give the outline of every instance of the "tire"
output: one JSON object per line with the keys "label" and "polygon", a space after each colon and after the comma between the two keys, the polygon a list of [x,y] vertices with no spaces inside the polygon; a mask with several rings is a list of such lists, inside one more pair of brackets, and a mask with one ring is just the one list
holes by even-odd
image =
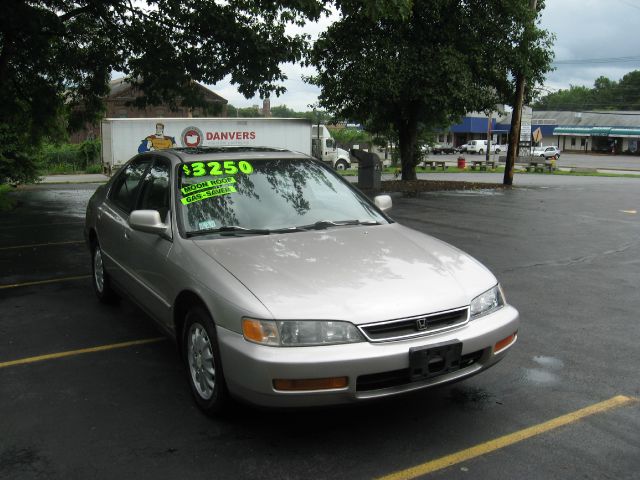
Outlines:
{"label": "tire", "polygon": [[186,313],[182,337],[182,350],[189,383],[196,403],[201,410],[208,415],[221,414],[226,408],[229,402],[229,396],[223,372],[215,325],[209,313],[203,307],[195,306]]}
{"label": "tire", "polygon": [[336,170],[344,170],[348,169],[349,165],[348,164],[345,160],[341,159],[336,162],[335,167]]}
{"label": "tire", "polygon": [[495,150],[496,155],[497,154],[501,153],[501,148],[500,150],[499,148]]}
{"label": "tire", "polygon": [[99,301],[105,304],[112,304],[117,300],[117,296],[113,290],[110,278],[104,268],[101,249],[99,243],[96,242],[92,250],[92,283],[94,291]]}
{"label": "tire", "polygon": [[477,152],[481,155],[484,154],[484,150],[481,149]]}
{"label": "tire", "polygon": [[544,154],[541,154],[540,156],[541,158],[545,158]]}

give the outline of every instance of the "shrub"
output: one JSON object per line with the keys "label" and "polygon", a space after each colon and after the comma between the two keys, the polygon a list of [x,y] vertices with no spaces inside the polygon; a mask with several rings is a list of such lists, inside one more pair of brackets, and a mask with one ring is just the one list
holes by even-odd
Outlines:
{"label": "shrub", "polygon": [[94,165],[100,165],[100,140],[88,140],[78,144],[45,144],[40,151],[38,155],[38,164],[43,171],[50,174],[73,173],[81,171],[85,171],[90,168],[95,169]]}

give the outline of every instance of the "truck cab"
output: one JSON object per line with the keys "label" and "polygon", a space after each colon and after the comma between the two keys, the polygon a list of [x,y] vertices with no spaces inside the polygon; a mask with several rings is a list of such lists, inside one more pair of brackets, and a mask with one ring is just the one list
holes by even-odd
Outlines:
{"label": "truck cab", "polygon": [[336,147],[335,141],[328,130],[325,125],[313,125],[311,137],[312,141],[312,155],[322,161],[339,170],[343,170],[350,167],[351,162],[347,151]]}

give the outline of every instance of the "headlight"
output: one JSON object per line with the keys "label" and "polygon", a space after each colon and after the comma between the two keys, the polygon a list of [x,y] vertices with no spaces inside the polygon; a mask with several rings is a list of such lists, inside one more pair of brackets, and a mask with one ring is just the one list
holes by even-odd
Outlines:
{"label": "headlight", "polygon": [[498,309],[505,305],[505,301],[500,286],[498,285],[490,289],[473,299],[470,306],[471,319],[473,319],[485,315]]}
{"label": "headlight", "polygon": [[274,346],[306,346],[339,344],[360,342],[364,340],[357,328],[349,322],[335,321],[297,321],[293,320],[281,321],[259,320],[243,318],[243,334],[245,339],[257,343]]}

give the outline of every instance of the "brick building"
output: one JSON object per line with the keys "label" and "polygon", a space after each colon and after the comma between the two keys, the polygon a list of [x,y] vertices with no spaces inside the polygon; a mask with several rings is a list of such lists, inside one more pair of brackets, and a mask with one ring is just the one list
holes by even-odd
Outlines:
{"label": "brick building", "polygon": [[[105,118],[182,118],[203,117],[204,113],[202,108],[192,109],[178,106],[174,111],[167,105],[149,106],[143,109],[128,104],[140,96],[141,92],[123,78],[110,81],[110,92],[105,101],[106,110]],[[202,85],[198,84],[207,103],[213,107],[214,114],[209,114],[206,116],[224,117],[227,113],[227,100]],[[88,125],[83,129],[70,135],[70,142],[79,143],[85,140],[99,138],[100,134],[100,125]]]}

